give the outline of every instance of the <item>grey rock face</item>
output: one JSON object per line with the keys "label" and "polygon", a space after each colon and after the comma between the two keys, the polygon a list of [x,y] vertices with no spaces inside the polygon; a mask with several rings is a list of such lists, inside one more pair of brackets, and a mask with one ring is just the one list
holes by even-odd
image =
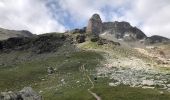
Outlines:
{"label": "grey rock face", "polygon": [[94,14],[90,19],[88,23],[88,25],[86,31],[88,33],[92,33],[93,35],[97,35],[101,33],[102,31],[102,21],[99,15],[98,14]]}
{"label": "grey rock face", "polygon": [[90,19],[86,30],[87,33],[92,33],[92,35],[99,35],[99,34],[107,32],[107,33],[112,34],[116,37],[114,38],[121,39],[122,39],[126,41],[131,41],[138,40],[146,38],[146,36],[142,31],[135,27],[132,27],[129,23],[124,21],[122,22],[114,21],[116,22],[103,22],[102,24],[102,21],[99,15],[98,14],[94,14]]}
{"label": "grey rock face", "polygon": [[30,87],[24,87],[21,91],[17,92],[11,92],[13,91],[6,92],[2,92],[0,96],[0,100],[42,100],[42,97],[37,93]]}
{"label": "grey rock face", "polygon": [[125,40],[126,41],[131,41],[138,40],[146,38],[146,36],[142,31],[135,27],[133,27],[127,22],[120,22],[114,21],[116,22],[107,22],[103,23],[103,32],[108,32],[106,33],[112,34],[116,37],[114,38],[120,39],[120,38]]}

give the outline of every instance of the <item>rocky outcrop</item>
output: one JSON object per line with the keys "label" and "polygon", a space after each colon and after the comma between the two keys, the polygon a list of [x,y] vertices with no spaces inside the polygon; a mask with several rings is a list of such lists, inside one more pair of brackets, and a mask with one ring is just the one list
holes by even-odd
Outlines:
{"label": "rocky outcrop", "polygon": [[14,37],[29,37],[34,36],[31,32],[24,30],[19,31],[13,30],[9,30],[1,28],[0,29],[0,40],[3,40]]}
{"label": "rocky outcrop", "polygon": [[99,35],[102,31],[102,21],[99,15],[98,14],[94,14],[90,19],[87,26],[86,32],[91,34],[94,35]]}
{"label": "rocky outcrop", "polygon": [[[91,40],[91,41],[95,42],[98,41],[98,37],[100,37],[100,35],[105,36],[106,39],[107,37],[110,39],[112,37],[115,39],[122,40],[127,42],[131,42],[138,41],[141,43],[147,44],[167,42],[167,38],[157,36],[147,37],[139,28],[131,26],[130,23],[124,21],[120,22],[116,21],[112,22],[102,22],[101,18],[100,18],[99,14],[95,14],[89,19],[87,27],[85,27],[81,29],[74,29],[70,31],[66,32],[68,33],[77,34],[83,34],[87,33]],[[79,40],[81,40],[85,41],[82,38],[82,36],[78,36],[76,41],[79,43],[83,43]],[[109,34],[111,37],[110,36],[109,38],[107,34]]]}
{"label": "rocky outcrop", "polygon": [[114,21],[116,22],[103,22],[102,24],[102,21],[99,15],[98,14],[94,14],[90,19],[86,30],[87,33],[91,33],[93,35],[98,35],[104,33],[106,33],[114,35],[114,37],[118,39],[122,39],[126,41],[133,41],[142,39],[146,38],[146,35],[140,30],[136,27],[132,27],[129,23],[124,21],[122,22]]}
{"label": "rocky outcrop", "polygon": [[0,52],[4,52],[17,51],[30,51],[34,53],[40,54],[41,53],[45,53],[54,52],[56,51],[67,42],[71,44],[71,40],[70,39],[67,35],[59,33],[58,34],[54,33],[55,34],[45,34],[32,37],[20,37],[10,38],[6,40],[0,41]]}
{"label": "rocky outcrop", "polygon": [[6,92],[2,92],[0,95],[0,100],[42,100],[42,97],[37,93],[30,87],[26,87],[21,90],[22,91],[16,92],[11,92],[13,91]]}

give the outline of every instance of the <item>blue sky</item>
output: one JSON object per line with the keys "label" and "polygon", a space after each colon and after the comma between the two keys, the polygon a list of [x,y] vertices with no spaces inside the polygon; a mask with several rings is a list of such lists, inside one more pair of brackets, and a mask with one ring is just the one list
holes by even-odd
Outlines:
{"label": "blue sky", "polygon": [[70,29],[83,27],[87,25],[88,19],[95,13],[99,13],[103,21],[129,21],[132,26],[136,26],[146,33],[148,36],[153,35],[160,35],[165,36],[170,38],[170,15],[169,11],[170,7],[170,0],[0,0],[0,27],[9,29],[22,30],[28,30],[34,33],[38,34],[57,31],[58,32],[63,32]]}

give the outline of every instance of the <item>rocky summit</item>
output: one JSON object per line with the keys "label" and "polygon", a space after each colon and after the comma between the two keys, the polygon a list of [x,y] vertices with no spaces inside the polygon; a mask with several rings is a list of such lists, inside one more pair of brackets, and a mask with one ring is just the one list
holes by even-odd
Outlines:
{"label": "rocky summit", "polygon": [[89,20],[87,27],[86,32],[89,33],[96,35],[102,34],[105,33],[114,35],[115,38],[120,39],[129,40],[127,41],[135,40],[139,40],[143,39],[147,37],[141,30],[136,27],[132,27],[128,22],[117,22],[119,21],[111,22],[102,22],[102,21],[99,15],[98,14],[94,14]]}
{"label": "rocky summit", "polygon": [[138,28],[134,26],[130,26],[132,25],[128,22],[123,21],[121,22],[116,21],[112,22],[102,22],[102,19],[101,19],[99,14],[93,14],[91,18],[89,20],[87,26],[82,28],[83,29],[78,29],[78,28],[68,31],[68,33],[76,34],[77,33],[83,34],[88,33],[88,35],[93,36],[99,36],[103,35],[109,38],[109,39],[119,41],[117,40],[122,40],[126,42],[135,42],[137,41],[147,45],[152,44],[159,43],[163,43],[169,42],[169,39],[161,36],[155,36],[147,37],[145,33],[143,32]]}

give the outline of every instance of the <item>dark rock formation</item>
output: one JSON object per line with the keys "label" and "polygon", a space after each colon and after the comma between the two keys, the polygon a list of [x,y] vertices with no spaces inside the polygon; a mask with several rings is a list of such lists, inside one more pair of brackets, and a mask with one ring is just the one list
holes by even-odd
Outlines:
{"label": "dark rock formation", "polygon": [[95,35],[99,35],[102,31],[102,21],[99,15],[98,14],[94,14],[90,19],[88,23],[88,25],[86,31],[88,33]]}
{"label": "dark rock formation", "polygon": [[112,29],[116,29],[120,30],[123,29],[121,33],[124,32],[123,30],[131,28],[131,25],[127,22],[120,22],[117,21],[113,22],[104,22],[103,25],[103,31],[109,30]]}
{"label": "dark rock formation", "polygon": [[0,95],[0,100],[42,100],[42,97],[37,93],[30,87],[26,87],[21,90],[22,91],[16,92],[11,92],[13,91],[6,92],[2,92]]}
{"label": "dark rock formation", "polygon": [[31,37],[20,37],[10,38],[6,40],[0,41],[0,51],[3,52],[9,52],[13,50],[18,50],[16,51],[20,50],[18,51],[25,50],[30,51],[38,54],[40,53],[53,52],[57,51],[59,47],[60,47],[66,42],[71,43],[71,41],[68,37],[67,35],[59,33],[58,34],[54,33],[55,34],[47,34]]}
{"label": "dark rock formation", "polygon": [[128,35],[135,39],[140,39],[138,40],[143,39],[147,37],[141,30],[136,27],[131,27],[127,29],[125,33],[125,35]]}
{"label": "dark rock formation", "polygon": [[156,35],[149,37],[146,38],[145,43],[146,44],[150,44],[159,43],[163,43],[170,42],[170,39],[160,36]]}

